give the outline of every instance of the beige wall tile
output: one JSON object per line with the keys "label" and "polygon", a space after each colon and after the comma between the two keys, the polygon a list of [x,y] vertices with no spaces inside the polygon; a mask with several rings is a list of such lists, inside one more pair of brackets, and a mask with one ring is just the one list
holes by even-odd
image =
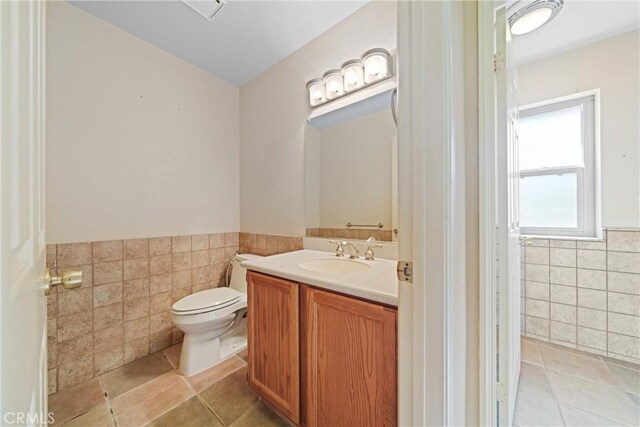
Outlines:
{"label": "beige wall tile", "polygon": [[607,254],[605,251],[585,250],[577,250],[578,263],[578,267],[581,268],[601,270],[606,270],[607,266]]}
{"label": "beige wall tile", "polygon": [[150,257],[150,275],[154,275],[165,274],[172,272],[172,255],[163,255],[165,256]]}
{"label": "beige wall tile", "polygon": [[535,282],[526,282],[526,297],[540,300],[549,301],[549,284],[545,283]]}
{"label": "beige wall tile", "polygon": [[94,284],[98,285],[119,282],[121,282],[123,278],[123,261],[111,261],[113,262],[97,263],[93,265],[94,280]]}
{"label": "beige wall tile", "polygon": [[46,250],[45,254],[46,260],[46,267],[51,270],[53,270],[57,268],[57,256],[56,245],[48,244],[50,245],[46,245]]}
{"label": "beige wall tile", "polygon": [[632,273],[640,273],[640,253],[619,252],[609,251],[608,252],[607,260],[608,264],[608,269],[614,271]]}
{"label": "beige wall tile", "polygon": [[235,246],[237,247],[229,247],[225,248],[225,257],[224,261],[227,262],[231,261],[234,257],[239,251],[239,247]]}
{"label": "beige wall tile", "polygon": [[91,333],[66,341],[60,342],[57,346],[58,353],[57,356],[57,360],[58,364],[68,364],[80,358],[87,353],[93,353],[93,337]]}
{"label": "beige wall tile", "polygon": [[172,289],[171,293],[172,303],[173,304],[186,296],[191,294],[191,287],[189,286],[190,287]]}
{"label": "beige wall tile", "polygon": [[180,330],[175,327],[172,327],[172,345],[174,345],[178,344],[182,342],[184,337],[184,333]]}
{"label": "beige wall tile", "polygon": [[94,352],[102,352],[114,348],[123,346],[124,341],[124,330],[122,324],[118,324],[118,325],[100,330],[93,333],[93,346]]}
{"label": "beige wall tile", "polygon": [[90,310],[92,309],[92,288],[86,289],[77,289],[72,292],[60,293],[58,295],[58,308],[57,310],[58,316],[64,316],[75,313]]}
{"label": "beige wall tile", "polygon": [[525,273],[526,280],[547,283],[549,282],[549,266],[539,265],[527,265]]}
{"label": "beige wall tile", "polygon": [[266,248],[267,252],[271,253],[275,253],[278,249],[278,241],[276,236],[268,235],[266,237]]}
{"label": "beige wall tile", "polygon": [[225,280],[225,277],[227,265],[226,263],[219,263],[210,265],[210,279],[214,286],[217,286]]}
{"label": "beige wall tile", "polygon": [[144,239],[129,239],[123,241],[123,256],[125,260],[131,259],[144,258],[148,258],[150,253],[149,244],[149,239],[142,238]]}
{"label": "beige wall tile", "polygon": [[54,287],[54,291],[51,293],[46,297],[47,301],[47,318],[50,319],[57,317],[57,296],[58,294]]}
{"label": "beige wall tile", "polygon": [[192,251],[196,251],[205,250],[209,249],[209,235],[205,234],[201,234],[199,235],[193,235],[192,238]]}
{"label": "beige wall tile", "polygon": [[548,319],[549,317],[549,301],[543,301],[531,299],[526,299],[526,314],[532,316]]}
{"label": "beige wall tile", "polygon": [[99,353],[94,354],[94,375],[99,375],[109,371],[123,365],[123,347],[112,349]]}
{"label": "beige wall tile", "polygon": [[603,251],[607,249],[606,244],[606,242],[602,241],[578,241],[577,243],[577,247],[578,249],[599,250],[603,250]]}
{"label": "beige wall tile", "polygon": [[577,337],[576,325],[569,324],[553,321],[551,321],[550,326],[550,330],[551,338],[557,340],[570,343],[576,343]]}
{"label": "beige wall tile", "polygon": [[150,300],[149,297],[145,297],[127,301],[124,304],[124,320],[127,321],[147,316],[149,315],[149,304]]}
{"label": "beige wall tile", "polygon": [[614,231],[612,230],[607,232],[607,246],[609,251],[617,251],[640,252],[640,231]]}
{"label": "beige wall tile", "polygon": [[169,310],[171,309],[172,302],[171,299],[171,292],[163,292],[165,293],[155,294],[150,297],[150,314],[153,314]]}
{"label": "beige wall tile", "polygon": [[237,232],[232,232],[230,233],[225,233],[224,236],[225,243],[225,247],[235,247],[239,246],[239,233]]}
{"label": "beige wall tile", "polygon": [[105,241],[93,242],[92,246],[93,248],[93,263],[96,263],[112,261],[118,261],[123,259],[123,245],[121,240],[115,240],[111,241]]}
{"label": "beige wall tile", "polygon": [[568,305],[555,303],[551,303],[550,308],[550,318],[551,320],[574,324],[576,323],[576,307],[572,305]]}
{"label": "beige wall tile", "polygon": [[258,249],[265,249],[267,248],[266,243],[266,235],[260,234],[256,234],[256,240],[255,247]]}
{"label": "beige wall tile", "polygon": [[[609,312],[607,321],[608,325],[608,331],[612,332],[636,337],[640,337],[640,317],[623,314]],[[638,341],[638,345],[640,346],[640,341]]]}
{"label": "beige wall tile", "polygon": [[527,315],[525,318],[525,327],[527,332],[535,335],[541,337],[549,337],[549,320],[547,319],[538,318]]}
{"label": "beige wall tile", "polygon": [[49,370],[48,371],[48,395],[50,395],[56,392],[57,390],[57,369],[51,369]]}
{"label": "beige wall tile", "polygon": [[610,312],[614,312],[636,316],[640,316],[640,296],[636,295],[632,295],[609,292],[608,297],[607,305]]}
{"label": "beige wall tile", "polygon": [[118,283],[109,284],[97,286],[93,288],[93,304],[94,308],[96,308],[120,302],[122,302],[123,298],[123,286],[122,281]]}
{"label": "beige wall tile", "polygon": [[169,311],[161,312],[150,316],[150,333],[152,334],[158,332],[167,328],[171,328],[172,324],[172,319],[170,310]]}
{"label": "beige wall tile", "polygon": [[578,340],[578,344],[582,346],[603,350],[607,350],[607,339],[606,332],[589,328],[578,326],[577,331]]}
{"label": "beige wall tile", "polygon": [[136,299],[144,297],[149,296],[150,292],[150,278],[143,278],[141,279],[127,280],[123,282],[124,290],[124,297],[125,301]]}
{"label": "beige wall tile", "polygon": [[568,267],[550,266],[550,282],[556,284],[572,286],[576,286],[576,268]]}
{"label": "beige wall tile", "polygon": [[172,257],[172,272],[187,270],[192,268],[191,252],[175,254]]}
{"label": "beige wall tile", "polygon": [[219,248],[223,248],[225,245],[225,238],[224,233],[219,233],[215,234],[210,234],[209,237],[209,247],[210,249]]}
{"label": "beige wall tile", "polygon": [[172,289],[179,288],[191,287],[192,283],[191,270],[187,270],[183,271],[179,271],[172,273]]}
{"label": "beige wall tile", "polygon": [[171,237],[159,237],[155,238],[149,238],[149,256],[151,257],[156,256],[167,255],[171,254],[171,250],[172,242]]}
{"label": "beige wall tile", "polygon": [[607,320],[607,315],[606,311],[597,310],[583,307],[578,307],[578,325],[594,329],[606,330]]}
{"label": "beige wall tile", "polygon": [[95,309],[94,311],[93,322],[94,331],[97,331],[106,328],[119,325],[123,322],[123,307],[122,303],[118,303],[107,306]]}
{"label": "beige wall tile", "polygon": [[207,250],[203,250],[201,251],[196,251],[191,253],[191,260],[192,268],[208,266],[209,264],[209,251]]}
{"label": "beige wall tile", "polygon": [[70,315],[58,317],[57,321],[58,333],[58,343],[72,339],[88,333],[92,331],[92,311],[83,311],[85,312],[75,313]]}
{"label": "beige wall tile", "polygon": [[556,248],[550,248],[550,265],[569,267],[576,267],[576,250],[572,249]]}
{"label": "beige wall tile", "polygon": [[172,277],[171,272],[167,274],[159,275],[150,277],[149,282],[150,287],[149,288],[151,296],[158,293],[166,292],[171,290],[171,283]]}
{"label": "beige wall tile", "polygon": [[209,254],[209,264],[211,265],[225,262],[225,249],[223,248],[216,248],[214,249],[210,249]]}
{"label": "beige wall tile", "polygon": [[614,353],[630,357],[637,359],[640,359],[640,347],[638,344],[638,339],[633,337],[628,336],[609,332],[608,335],[608,351]]}
{"label": "beige wall tile", "polygon": [[563,304],[576,305],[576,289],[575,287],[555,285],[551,285],[550,290],[550,301]]}
{"label": "beige wall tile", "polygon": [[172,344],[172,332],[171,327],[162,331],[155,333],[151,334],[150,341],[150,353],[154,353],[162,350],[171,346]]}
{"label": "beige wall tile", "polygon": [[607,271],[608,285],[608,290],[610,291],[640,295],[640,275]]}
{"label": "beige wall tile", "polygon": [[191,236],[174,236],[171,238],[172,242],[172,253],[177,253],[190,252],[192,249],[192,245]]}
{"label": "beige wall tile", "polygon": [[57,260],[58,268],[62,268],[83,265],[92,263],[92,246],[90,242],[85,242],[83,243],[77,243],[61,244],[57,245]]}
{"label": "beige wall tile", "polygon": [[124,345],[124,362],[125,364],[144,357],[149,354],[149,337],[144,337],[139,339],[129,342]]}
{"label": "beige wall tile", "polygon": [[192,279],[193,285],[204,284],[210,284],[210,278],[209,269],[208,265],[203,267],[193,268],[192,271]]}
{"label": "beige wall tile", "polygon": [[125,260],[123,266],[123,274],[124,280],[129,280],[142,278],[149,277],[149,258],[140,258],[142,259]]}
{"label": "beige wall tile", "polygon": [[563,248],[572,249],[576,249],[576,241],[574,240],[551,240],[549,241],[550,247]]}
{"label": "beige wall tile", "polygon": [[149,337],[149,317],[145,317],[129,321],[124,323],[124,338],[125,342],[133,341],[145,337]]}
{"label": "beige wall tile", "polygon": [[89,353],[76,360],[68,364],[60,364],[57,369],[58,371],[58,390],[62,390],[90,379],[94,376],[93,359],[93,353]]}
{"label": "beige wall tile", "polygon": [[578,269],[578,286],[583,288],[587,288],[603,290],[607,289],[607,271],[584,269]]}
{"label": "beige wall tile", "polygon": [[596,309],[601,310],[607,310],[607,305],[606,298],[607,296],[605,291],[595,290],[590,289],[578,288],[578,306],[583,307]]}
{"label": "beige wall tile", "polygon": [[529,246],[548,247],[550,246],[550,242],[549,239],[545,239],[533,238],[528,241],[529,245]]}
{"label": "beige wall tile", "polygon": [[194,284],[193,284],[191,289],[191,293],[195,293],[210,289],[212,288],[211,283],[212,282],[204,282],[206,283]]}

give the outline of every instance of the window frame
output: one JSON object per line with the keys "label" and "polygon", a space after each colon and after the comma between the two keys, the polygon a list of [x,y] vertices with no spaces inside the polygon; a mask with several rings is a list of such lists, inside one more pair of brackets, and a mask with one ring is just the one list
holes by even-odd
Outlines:
{"label": "window frame", "polygon": [[536,176],[549,176],[575,173],[577,180],[577,227],[521,227],[521,234],[539,237],[564,237],[592,239],[598,239],[602,238],[600,199],[600,89],[595,89],[519,107],[520,118],[533,115],[581,105],[583,164],[524,170],[519,171],[520,179]]}

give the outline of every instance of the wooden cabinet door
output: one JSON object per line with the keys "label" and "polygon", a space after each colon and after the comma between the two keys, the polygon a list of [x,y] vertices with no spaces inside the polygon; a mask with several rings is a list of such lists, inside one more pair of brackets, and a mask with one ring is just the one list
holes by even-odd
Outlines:
{"label": "wooden cabinet door", "polygon": [[303,391],[304,423],[310,427],[365,426],[397,426],[397,354],[396,335],[397,311],[380,305],[304,286],[302,299],[303,359]]}
{"label": "wooden cabinet door", "polygon": [[273,406],[295,423],[299,423],[299,405],[300,399],[299,376],[299,284],[292,282],[249,271],[248,276],[248,375],[249,385]]}

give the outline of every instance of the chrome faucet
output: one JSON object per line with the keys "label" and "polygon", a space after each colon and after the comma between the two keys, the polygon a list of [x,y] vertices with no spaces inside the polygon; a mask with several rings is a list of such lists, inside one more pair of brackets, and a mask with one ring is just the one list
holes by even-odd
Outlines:
{"label": "chrome faucet", "polygon": [[373,249],[375,247],[383,247],[383,245],[381,244],[372,244],[374,245],[370,245],[365,252],[365,260],[372,261],[374,261],[375,260],[374,255],[375,255]]}
{"label": "chrome faucet", "polygon": [[331,241],[329,242],[337,245],[337,246],[335,250],[335,256],[338,257],[344,257],[344,242],[335,241]]}
{"label": "chrome faucet", "polygon": [[359,251],[356,246],[356,245],[352,243],[347,241],[342,241],[342,246],[347,248],[349,252],[350,256],[348,257],[351,259],[358,259],[359,257]]}

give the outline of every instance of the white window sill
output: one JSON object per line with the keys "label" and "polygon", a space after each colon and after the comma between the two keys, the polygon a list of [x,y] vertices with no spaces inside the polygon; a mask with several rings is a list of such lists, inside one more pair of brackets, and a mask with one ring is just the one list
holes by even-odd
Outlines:
{"label": "white window sill", "polygon": [[561,240],[574,241],[597,242],[604,242],[607,240],[603,237],[591,237],[569,236],[564,236],[542,235],[529,235],[523,234],[520,236],[526,239],[551,240]]}

